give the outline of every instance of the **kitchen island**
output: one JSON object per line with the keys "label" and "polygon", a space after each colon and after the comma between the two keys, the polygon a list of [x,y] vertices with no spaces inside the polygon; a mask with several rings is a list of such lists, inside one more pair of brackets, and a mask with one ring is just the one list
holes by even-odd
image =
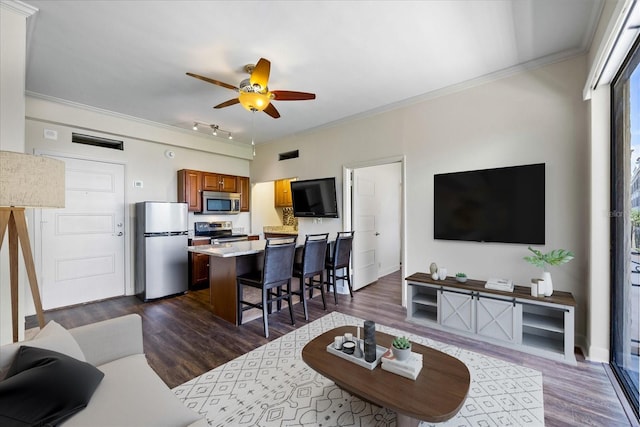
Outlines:
{"label": "kitchen island", "polygon": [[[263,257],[266,240],[255,240],[253,241],[239,241],[209,245],[193,246],[188,247],[189,252],[209,255],[209,283],[210,303],[212,307],[212,312],[217,316],[233,324],[238,325],[236,277],[254,270],[262,269]],[[305,238],[298,238],[298,246],[301,251]]]}

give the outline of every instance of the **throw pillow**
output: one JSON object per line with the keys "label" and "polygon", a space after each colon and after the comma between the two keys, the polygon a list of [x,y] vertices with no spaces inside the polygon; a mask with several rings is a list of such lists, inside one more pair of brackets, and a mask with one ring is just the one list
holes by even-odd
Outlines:
{"label": "throw pillow", "polygon": [[25,342],[5,345],[0,352],[0,380],[4,379],[10,365],[14,360],[20,346],[23,344],[33,347],[43,348],[62,353],[81,361],[86,361],[85,355],[71,333],[59,324],[54,321],[49,321],[38,333],[33,339]]}
{"label": "throw pillow", "polygon": [[25,346],[21,346],[15,359],[10,368],[6,379],[0,382],[0,425],[9,427],[38,426],[55,426],[87,406],[94,392],[104,376],[102,372],[88,363],[80,361],[61,353],[45,349]]}
{"label": "throw pillow", "polygon": [[28,346],[47,349],[61,353],[81,361],[86,361],[85,356],[80,347],[69,331],[55,321],[49,321],[45,326],[31,341],[25,342]]}

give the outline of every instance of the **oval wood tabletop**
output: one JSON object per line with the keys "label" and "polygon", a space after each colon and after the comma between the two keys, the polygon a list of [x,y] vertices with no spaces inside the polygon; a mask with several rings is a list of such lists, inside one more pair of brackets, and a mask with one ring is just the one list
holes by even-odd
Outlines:
{"label": "oval wood tabletop", "polygon": [[[418,420],[430,422],[441,422],[452,418],[460,409],[466,398],[470,384],[470,373],[465,364],[459,360],[435,349],[412,343],[412,352],[423,353],[423,367],[415,381],[384,370],[379,365],[372,371],[327,352],[326,347],[334,341],[334,337],[343,335],[348,332],[356,336],[356,326],[344,326],[326,332],[306,344],[302,351],[302,358],[311,368],[333,381],[341,388],[365,400]],[[394,337],[376,330],[376,344],[389,348]]]}

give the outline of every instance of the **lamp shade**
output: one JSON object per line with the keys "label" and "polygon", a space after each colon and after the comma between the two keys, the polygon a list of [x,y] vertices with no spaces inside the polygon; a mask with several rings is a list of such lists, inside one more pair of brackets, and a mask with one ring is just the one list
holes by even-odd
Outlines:
{"label": "lamp shade", "polygon": [[250,111],[263,111],[269,104],[271,99],[268,94],[264,94],[257,92],[248,92],[240,91],[238,98],[242,106],[246,109]]}
{"label": "lamp shade", "polygon": [[65,162],[47,157],[8,151],[0,151],[0,207],[63,208],[65,205]]}

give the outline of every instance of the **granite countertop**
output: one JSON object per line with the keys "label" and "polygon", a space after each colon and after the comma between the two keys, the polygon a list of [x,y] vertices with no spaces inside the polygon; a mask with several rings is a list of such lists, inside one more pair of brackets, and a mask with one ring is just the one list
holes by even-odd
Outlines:
{"label": "granite countertop", "polygon": [[295,226],[285,225],[280,225],[276,226],[264,226],[263,228],[263,232],[266,233],[272,233],[287,234],[296,235],[298,234],[298,230]]}
{"label": "granite countertop", "polygon": [[255,240],[253,241],[242,241],[196,246],[188,246],[187,249],[189,252],[200,253],[212,256],[221,257],[232,257],[255,254],[262,252],[264,249],[266,242],[265,240]]}
{"label": "granite countertop", "polygon": [[[266,244],[266,240],[262,240],[243,241],[227,242],[209,245],[187,246],[189,252],[206,254],[207,255],[226,258],[227,257],[232,257],[256,254],[263,252]],[[305,245],[305,236],[299,237],[296,242],[296,247],[300,248]]]}

